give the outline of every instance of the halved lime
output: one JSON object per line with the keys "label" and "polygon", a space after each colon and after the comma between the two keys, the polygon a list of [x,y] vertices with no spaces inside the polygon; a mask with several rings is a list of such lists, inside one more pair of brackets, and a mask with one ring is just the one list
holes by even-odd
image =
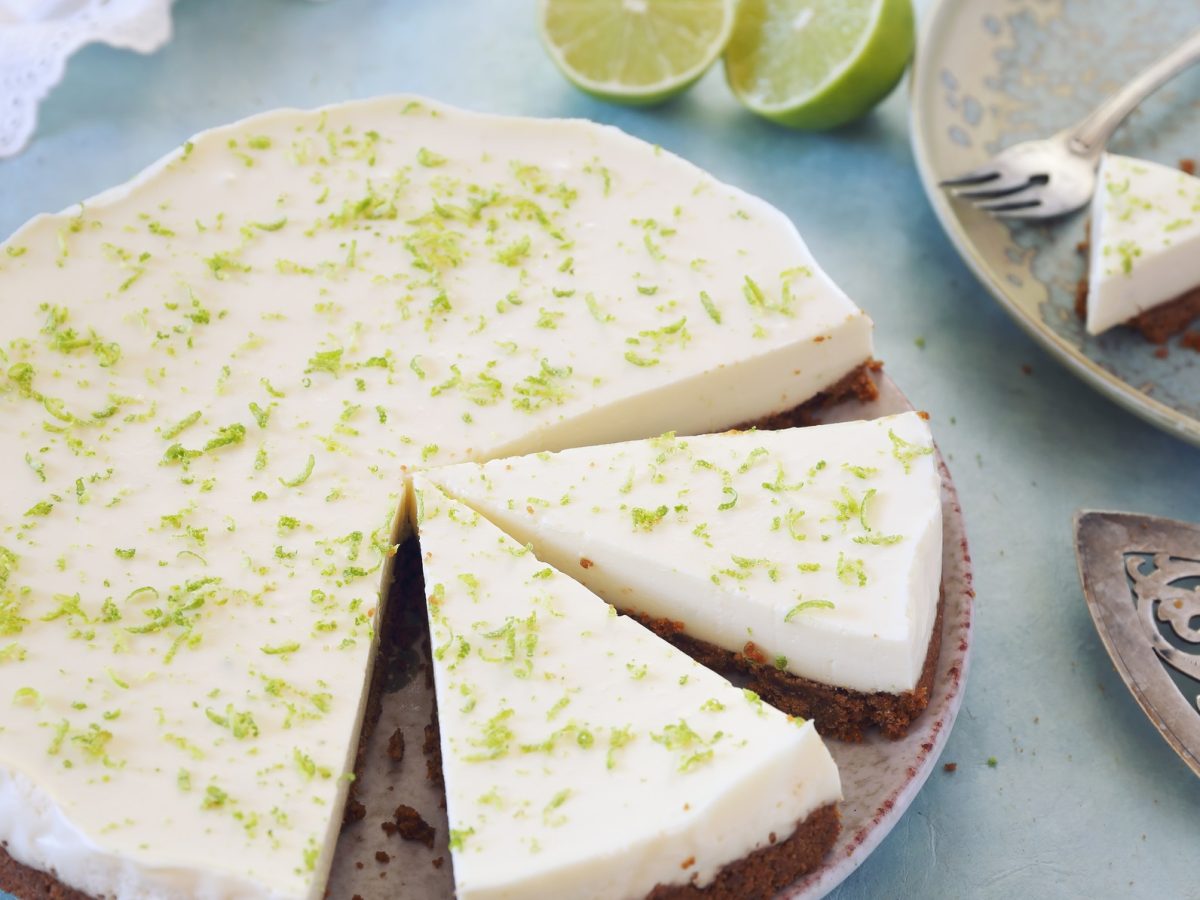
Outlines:
{"label": "halved lime", "polygon": [[589,94],[614,102],[637,105],[658,103],[678,94],[698,79],[718,59],[732,33],[736,0],[541,0],[539,20],[541,35],[555,63],[571,82]]}
{"label": "halved lime", "polygon": [[733,35],[725,54],[725,69],[730,85],[744,105],[764,117],[795,128],[826,129],[842,125],[865,114],[895,88],[913,54],[915,42],[914,17],[911,0],[741,0]]}

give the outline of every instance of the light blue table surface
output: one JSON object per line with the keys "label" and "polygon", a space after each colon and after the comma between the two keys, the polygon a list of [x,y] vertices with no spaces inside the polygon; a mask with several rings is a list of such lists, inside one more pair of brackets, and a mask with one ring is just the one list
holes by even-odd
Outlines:
{"label": "light blue table surface", "polygon": [[789,133],[740,110],[716,70],[684,98],[658,110],[636,111],[605,105],[575,92],[557,73],[537,42],[531,3],[485,0],[337,0],[322,5],[291,0],[180,0],[174,41],[150,58],[93,46],[71,60],[65,81],[45,102],[35,142],[20,156],[0,163],[0,234],[8,234],[34,213],[56,210],[125,179],[199,130],[280,105],[310,106],[389,92],[416,92],[480,111],[583,117],[614,124],[690,159],[722,178],[770,200],[792,217],[824,267],[876,321],[878,354],[915,403],[928,411],[961,493],[977,578],[976,638],[965,703],[942,759],[958,763],[953,775],[938,769],[893,834],[833,896],[839,900],[866,897],[1200,897],[1200,784],[1157,735],[1116,676],[1087,615],[1075,569],[1070,516],[1078,507],[1111,508],[1200,520],[1200,451],[1170,438],[1098,396],[1036,347],[972,278],[937,225],[913,169],[903,89],[860,125],[826,136]]}

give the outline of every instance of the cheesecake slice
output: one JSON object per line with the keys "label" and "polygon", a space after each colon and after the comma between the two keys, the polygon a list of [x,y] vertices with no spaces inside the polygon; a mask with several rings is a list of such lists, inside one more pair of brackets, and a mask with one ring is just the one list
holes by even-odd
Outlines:
{"label": "cheesecake slice", "polygon": [[549,897],[558,899],[770,896],[821,861],[836,836],[840,785],[835,765],[812,723],[787,716],[705,668],[536,556],[477,512],[451,499],[420,475],[415,480],[417,528],[425,580],[452,858],[458,900]]}
{"label": "cheesecake slice", "polygon": [[1094,336],[1120,324],[1131,323],[1158,344],[1185,327],[1200,313],[1200,179],[1176,168],[1109,153],[1102,159],[1097,190],[1092,203],[1086,320],[1087,331]]}
{"label": "cheesecake slice", "polygon": [[279,110],[201,135],[127,184],[60,214],[35,218],[0,247],[0,726],[0,887],[124,896],[321,898],[351,778],[380,605],[406,518],[400,507],[408,472],[427,466],[662,433],[717,429],[791,408],[851,381],[871,358],[871,322],[820,270],[788,220],[770,206],[639,140],[596,124],[480,116],[401,96],[308,111]]}
{"label": "cheesecake slice", "polygon": [[670,434],[654,439],[438,469],[429,478],[533,548],[538,556],[579,580],[620,610],[637,616],[710,664],[749,672],[762,696],[789,712],[815,717],[823,734],[855,739],[871,723],[898,737],[926,703],[937,647],[941,546],[940,481],[929,428],[919,414],[911,413],[874,420],[778,431],[748,431],[684,438]]}

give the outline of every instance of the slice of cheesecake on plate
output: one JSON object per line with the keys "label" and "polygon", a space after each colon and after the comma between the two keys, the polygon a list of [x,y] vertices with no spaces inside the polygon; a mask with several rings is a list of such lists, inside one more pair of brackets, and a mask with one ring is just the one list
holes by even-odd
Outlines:
{"label": "slice of cheesecake on plate", "polygon": [[854,739],[872,724],[898,737],[926,704],[937,652],[941,557],[940,480],[929,427],[916,412],[874,420],[778,431],[748,431],[684,438],[669,434],[653,439],[431,470],[429,477],[618,608],[637,616],[709,665],[748,673],[757,692],[784,710],[815,718],[823,734]]}
{"label": "slice of cheesecake on plate", "polygon": [[545,562],[483,517],[418,475],[415,481],[415,507],[426,590],[451,849],[458,900],[510,897],[596,898],[768,897],[817,865],[837,835],[840,785],[835,765],[812,724],[788,716],[701,665]]}
{"label": "slice of cheesecake on plate", "polygon": [[1187,172],[1157,163],[1109,153],[1102,160],[1097,191],[1092,202],[1086,314],[1086,330],[1094,336],[1120,324],[1130,324],[1158,344],[1187,327],[1200,313],[1200,180]]}

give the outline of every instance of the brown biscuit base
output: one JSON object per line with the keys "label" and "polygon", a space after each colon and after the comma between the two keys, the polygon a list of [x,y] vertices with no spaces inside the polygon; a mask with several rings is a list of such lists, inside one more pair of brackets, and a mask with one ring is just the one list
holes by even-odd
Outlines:
{"label": "brown biscuit base", "polygon": [[939,596],[938,608],[923,668],[915,689],[900,694],[855,691],[813,681],[776,668],[751,641],[739,653],[687,636],[684,623],[662,618],[654,619],[629,610],[625,612],[711,670],[736,677],[771,705],[792,715],[814,720],[819,731],[825,737],[856,742],[862,740],[866,729],[876,725],[888,739],[904,738],[911,723],[928,705],[940,649],[944,600]]}
{"label": "brown biscuit base", "polygon": [[5,845],[0,845],[0,889],[10,893],[21,900],[93,900],[87,895],[64,885],[51,874],[25,866],[12,858],[8,853]]}
{"label": "brown biscuit base", "polygon": [[747,430],[751,428],[762,430],[775,430],[813,425],[817,422],[817,414],[823,409],[852,397],[865,402],[874,401],[878,396],[878,388],[871,374],[882,370],[882,362],[870,360],[855,368],[833,385],[802,404],[787,410],[734,426],[730,430]]}
{"label": "brown biscuit base", "polygon": [[1156,344],[1164,344],[1173,336],[1186,330],[1200,315],[1200,286],[1169,302],[1152,308],[1140,314],[1127,324],[1139,331],[1150,342]]}
{"label": "brown biscuit base", "polygon": [[[777,842],[773,833],[769,844],[723,867],[712,882],[702,888],[692,884],[656,886],[646,900],[767,900],[818,866],[834,843],[840,830],[840,817],[835,804],[829,804],[814,811],[798,825],[787,839]],[[693,861],[685,861],[680,864],[686,868]]]}

